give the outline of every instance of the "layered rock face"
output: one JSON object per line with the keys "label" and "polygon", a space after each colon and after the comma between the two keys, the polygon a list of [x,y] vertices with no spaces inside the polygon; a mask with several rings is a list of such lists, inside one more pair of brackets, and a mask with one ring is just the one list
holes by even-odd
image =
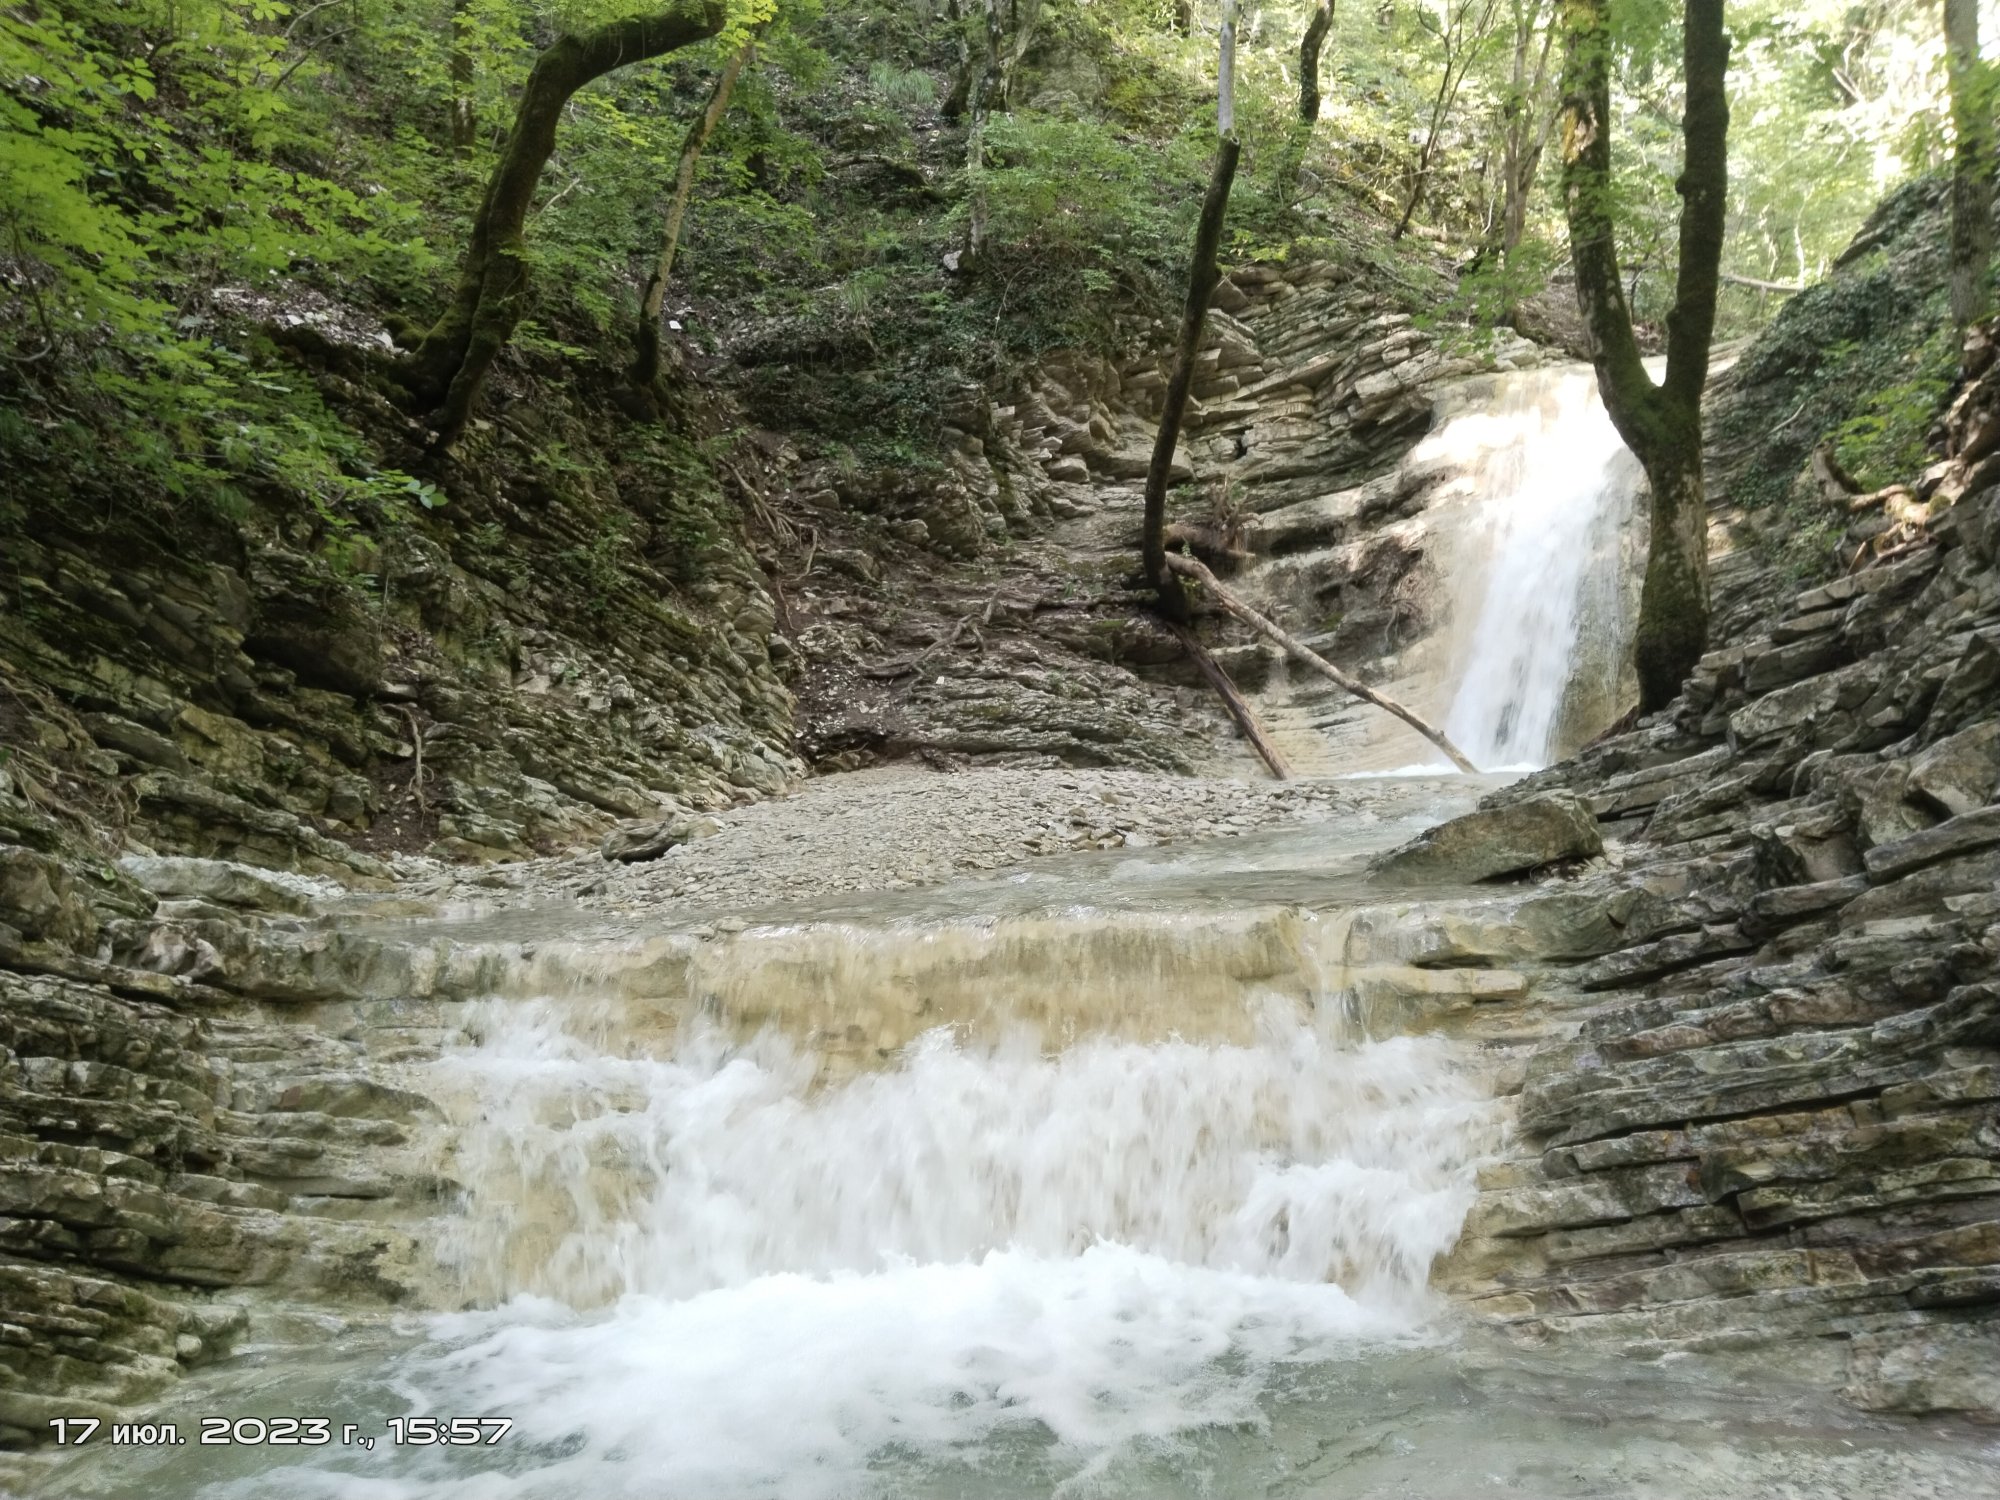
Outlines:
{"label": "layered rock face", "polygon": [[[624,545],[594,570],[596,598],[563,597],[560,570],[533,573],[496,521],[483,526],[396,531],[359,574],[273,538],[235,549],[144,550],[58,531],[8,540],[9,587],[0,599],[0,728],[17,750],[22,784],[152,848],[361,879],[387,878],[386,854],[427,850],[453,859],[519,856],[599,833],[616,819],[775,793],[804,770],[791,751],[791,698],[769,659],[774,607],[762,576],[740,548],[715,557],[702,581],[683,588]],[[593,527],[615,523],[583,502],[496,496],[488,501],[553,550],[589,559]]]}
{"label": "layered rock face", "polygon": [[1711,653],[1671,710],[1501,794],[1510,803],[1557,786],[1582,796],[1622,867],[1575,883],[1613,920],[1605,935],[1548,978],[1576,1029],[1530,1056],[1519,1101],[1519,1158],[1491,1168],[1446,1281],[1524,1338],[1586,1333],[1649,1349],[1790,1339],[1863,1406],[2000,1416],[2000,491],[1992,457],[2000,374],[1989,367],[1960,398],[1951,418],[1952,458],[1925,478],[1914,523],[1857,529],[1853,572],[1779,601],[1773,621]]}
{"label": "layered rock face", "polygon": [[[1137,571],[1142,491],[1169,369],[1159,352],[1119,361],[1071,353],[1043,360],[1006,400],[969,393],[950,432],[949,475],[897,487],[888,478],[808,469],[798,474],[791,509],[811,517],[826,564],[786,593],[787,647],[798,651],[801,749],[829,769],[912,753],[969,761],[1191,769],[1213,758],[1229,727],[1179,645],[1154,617]],[[1336,660],[1401,682],[1443,611],[1431,517],[1434,476],[1404,468],[1457,381],[1543,362],[1548,352],[1509,334],[1461,348],[1446,345],[1382,289],[1331,263],[1238,266],[1220,284],[1197,363],[1191,410],[1172,475],[1174,533],[1226,573],[1258,558],[1242,586]],[[1316,689],[1287,749],[1307,768],[1328,757],[1322,731],[1364,739],[1372,711]],[[1278,667],[1263,643],[1229,638],[1219,653],[1242,686],[1254,693]]]}
{"label": "layered rock face", "polygon": [[[435,1046],[436,1027],[415,1024],[426,978],[306,930],[310,882],[272,880],[244,867],[191,859],[133,859],[130,871],[17,846],[0,847],[0,1430],[0,1447],[42,1444],[51,1418],[110,1415],[156,1394],[182,1371],[225,1353],[246,1325],[245,1290],[276,1289],[293,1299],[387,1303],[401,1297],[417,1255],[408,1235],[378,1218],[393,1198],[422,1197],[423,1181],[403,1151],[427,1101],[393,1083],[395,1057]],[[57,849],[54,828],[24,828]]]}

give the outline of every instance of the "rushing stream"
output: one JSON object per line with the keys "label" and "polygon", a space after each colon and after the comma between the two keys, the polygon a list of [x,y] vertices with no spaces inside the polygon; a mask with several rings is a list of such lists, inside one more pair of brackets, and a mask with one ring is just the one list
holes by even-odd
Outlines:
{"label": "rushing stream", "polygon": [[[1365,956],[1348,927],[1360,859],[1409,833],[1411,798],[1442,817],[1478,790],[1441,781],[1431,790],[1375,783],[1381,808],[1326,831],[1050,863],[1052,872],[878,900],[767,925],[701,948],[687,1006],[665,1006],[589,977],[481,1001],[464,1013],[464,1042],[409,1081],[440,1103],[436,1170],[458,1189],[424,1231],[438,1264],[432,1308],[395,1316],[300,1312],[269,1318],[257,1346],[183,1385],[159,1413],[193,1434],[202,1415],[325,1415],[378,1435],[375,1447],[206,1446],[95,1452],[56,1473],[52,1494],[374,1500],[833,1500],[837,1497],[1533,1497],[1972,1496],[2000,1492],[1976,1446],[1853,1414],[1715,1362],[1514,1349],[1468,1326],[1428,1287],[1508,1129],[1490,1058],[1467,1036],[1365,1007]],[[1579,374],[1522,376],[1493,411],[1461,417],[1432,440],[1478,470],[1483,571],[1450,729],[1484,765],[1541,763],[1559,748],[1580,640],[1614,616],[1631,474]],[[411,1417],[511,1419],[499,1442],[461,1446],[391,1444],[387,1422]],[[1385,918],[1369,941],[1392,961],[1399,939]]]}

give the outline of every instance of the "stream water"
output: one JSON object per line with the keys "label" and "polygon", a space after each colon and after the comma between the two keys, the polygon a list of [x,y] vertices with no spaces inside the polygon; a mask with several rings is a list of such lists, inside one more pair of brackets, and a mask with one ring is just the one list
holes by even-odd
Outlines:
{"label": "stream water", "polygon": [[[185,1382],[157,1413],[192,1439],[182,1447],[93,1450],[55,1472],[49,1494],[352,1500],[830,1500],[840,1497],[1535,1497],[1971,1496],[2000,1494],[2000,1456],[1963,1436],[1864,1419],[1812,1394],[1718,1362],[1515,1349],[1467,1324],[1428,1286],[1509,1126],[1487,1050],[1444,1026],[1417,1029],[1357,1003],[1359,868],[1368,853],[1468,804],[1478,785],[1368,782],[1356,815],[1314,832],[1050,862],[1029,875],[777,915],[700,949],[684,997],[661,1001],[584,964],[558,983],[545,966],[465,1013],[465,1043],[408,1080],[440,1103],[436,1167],[459,1191],[422,1230],[438,1266],[431,1306],[393,1316],[336,1309],[266,1315],[244,1353]],[[1591,494],[1617,466],[1567,384],[1535,376],[1480,430],[1450,430],[1492,472],[1491,570],[1452,728],[1484,763],[1539,761],[1552,751],[1612,512]],[[191,1441],[206,1417],[330,1417],[335,1441],[307,1448]],[[512,1427],[493,1443],[392,1442],[391,1421],[507,1418]],[[587,934],[571,937],[628,962],[645,933]],[[1372,944],[1396,958],[1395,918],[1377,913]],[[339,1441],[350,1422],[374,1447]]]}

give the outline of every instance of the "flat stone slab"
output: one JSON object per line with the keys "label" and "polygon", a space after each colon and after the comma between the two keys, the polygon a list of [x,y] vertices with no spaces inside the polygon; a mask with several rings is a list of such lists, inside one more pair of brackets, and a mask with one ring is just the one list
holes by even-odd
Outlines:
{"label": "flat stone slab", "polygon": [[1523,872],[1565,860],[1594,856],[1604,849],[1594,816],[1572,793],[1550,792],[1516,803],[1479,810],[1431,828],[1417,839],[1377,859],[1370,867],[1379,878],[1430,883],[1472,883]]}
{"label": "flat stone slab", "polygon": [[1892,879],[1905,872],[1955,855],[2000,843],[2000,803],[1946,820],[1934,827],[1868,850],[1864,857],[1870,876],[1878,881]]}

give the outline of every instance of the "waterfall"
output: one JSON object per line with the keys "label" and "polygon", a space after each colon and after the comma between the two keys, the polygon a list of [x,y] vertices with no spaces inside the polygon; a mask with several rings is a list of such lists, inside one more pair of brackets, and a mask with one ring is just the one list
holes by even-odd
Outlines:
{"label": "waterfall", "polygon": [[815,1089],[813,1058],[770,1036],[746,1048],[700,1037],[661,1059],[605,1051],[563,1025],[564,1005],[496,1003],[484,1045],[451,1065],[466,1124],[452,1169],[469,1197],[443,1248],[459,1283],[485,1302],[529,1293],[591,1308],[633,1293],[682,1299],[780,1274],[880,1273],[903,1264],[971,1263],[997,1251],[1059,1260],[1107,1243],[1186,1266],[1340,1286],[1385,1315],[1417,1309],[1432,1260],[1453,1242],[1470,1195],[1465,1165],[1490,1142],[1491,1106],[1440,1040],[1403,1037],[1350,1047],[1272,1003],[1252,1046],[1089,1039],[1049,1056],[1031,1036],[976,1047],[940,1030],[920,1039],[896,1065]]}
{"label": "waterfall", "polygon": [[[1019,1448],[1048,1470],[1029,1490],[1064,1492],[1104,1469],[1172,1449],[1184,1432],[1241,1429],[1288,1373],[1427,1337],[1430,1266],[1456,1240],[1478,1165],[1500,1146],[1501,1112],[1469,1051],[1440,1037],[1361,1038],[1337,1007],[1243,986],[1245,1041],[1084,1034],[1060,1046],[1029,1030],[935,1031],[869,1069],[829,1079],[806,1036],[661,1035],[641,1008],[579,996],[482,1002],[468,1028],[476,1042],[438,1064],[427,1086],[452,1117],[440,1166],[463,1190],[457,1210],[439,1223],[438,1259],[469,1310],[434,1324],[434,1341],[399,1367],[400,1387],[423,1406],[507,1413],[532,1464],[508,1496],[835,1496],[903,1492],[880,1465],[991,1464]],[[936,934],[883,932],[880,943],[920,950]],[[425,1496],[489,1493],[439,1476]]]}
{"label": "waterfall", "polygon": [[1634,504],[1643,476],[1601,406],[1593,371],[1575,365],[1505,376],[1489,404],[1453,417],[1412,455],[1412,462],[1456,469],[1456,489],[1469,496],[1450,564],[1451,662],[1456,687],[1445,730],[1481,769],[1538,768],[1616,717],[1628,626],[1626,601]]}

